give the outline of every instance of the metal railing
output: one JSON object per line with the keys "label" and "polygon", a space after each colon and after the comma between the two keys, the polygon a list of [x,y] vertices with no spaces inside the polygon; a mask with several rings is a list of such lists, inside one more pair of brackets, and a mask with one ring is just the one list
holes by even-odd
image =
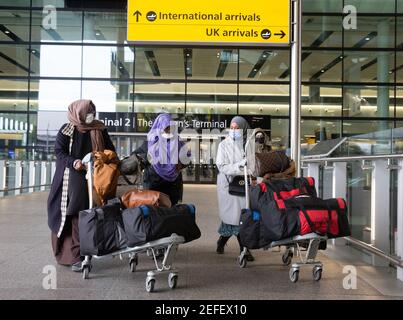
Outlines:
{"label": "metal railing", "polygon": [[370,253],[373,265],[384,265],[388,263],[397,267],[397,278],[403,281],[403,158],[403,154],[392,154],[388,155],[380,155],[344,156],[302,159],[302,176],[310,176],[314,178],[320,196],[326,198],[336,198],[341,197],[347,200],[350,222],[352,230],[352,236],[344,238],[347,243]]}
{"label": "metal railing", "polygon": [[0,160],[0,197],[23,194],[21,193],[30,193],[38,191],[44,191],[49,189],[56,167],[54,161],[39,161],[17,160]]}

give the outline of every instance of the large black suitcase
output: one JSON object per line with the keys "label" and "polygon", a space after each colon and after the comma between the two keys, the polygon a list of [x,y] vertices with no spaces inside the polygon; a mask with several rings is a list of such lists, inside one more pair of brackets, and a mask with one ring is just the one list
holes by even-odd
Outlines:
{"label": "large black suitcase", "polygon": [[129,248],[130,247],[138,246],[154,240],[169,236],[174,233],[184,237],[186,242],[198,239],[201,235],[200,231],[196,223],[195,216],[195,207],[192,205],[179,204],[170,208],[166,208],[153,206],[142,206],[127,209],[123,211],[123,220]]}
{"label": "large black suitcase", "polygon": [[108,254],[127,247],[121,212],[121,206],[119,202],[115,202],[101,207],[80,211],[79,216],[79,229],[80,249],[81,255],[95,255],[99,256]]}

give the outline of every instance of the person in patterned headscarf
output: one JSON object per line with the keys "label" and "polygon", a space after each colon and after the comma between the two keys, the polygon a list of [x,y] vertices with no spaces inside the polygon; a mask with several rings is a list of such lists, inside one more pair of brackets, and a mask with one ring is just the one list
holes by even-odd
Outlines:
{"label": "person in patterned headscarf", "polygon": [[48,215],[48,225],[52,233],[52,246],[56,260],[59,264],[71,266],[73,271],[81,271],[81,261],[78,228],[78,217],[79,211],[88,209],[89,205],[88,191],[84,168],[81,159],[88,153],[93,151],[116,150],[103,123],[95,119],[96,111],[95,106],[91,100],[77,100],[68,107],[68,122],[62,126],[57,135],[55,144],[56,162],[56,169],[47,203]]}

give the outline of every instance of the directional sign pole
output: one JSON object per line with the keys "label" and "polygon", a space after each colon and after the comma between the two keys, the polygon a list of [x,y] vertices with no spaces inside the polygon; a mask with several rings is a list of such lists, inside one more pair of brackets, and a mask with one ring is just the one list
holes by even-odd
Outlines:
{"label": "directional sign pole", "polygon": [[291,156],[296,165],[296,176],[299,177],[301,173],[300,156],[301,147],[300,149],[301,137],[300,129],[301,117],[301,4],[302,0],[292,0],[292,8],[293,12],[292,16],[293,18],[292,22],[291,61],[291,99],[290,122],[290,142]]}

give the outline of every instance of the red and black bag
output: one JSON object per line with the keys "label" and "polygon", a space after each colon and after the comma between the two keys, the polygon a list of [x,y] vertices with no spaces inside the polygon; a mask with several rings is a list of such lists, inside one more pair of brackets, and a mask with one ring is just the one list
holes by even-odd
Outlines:
{"label": "red and black bag", "polygon": [[347,213],[347,209],[346,202],[341,198],[324,200],[316,197],[306,196],[298,196],[282,200],[281,199],[275,201],[277,208],[287,215],[297,215],[299,222],[299,234],[304,235],[313,232],[323,235],[327,235],[328,238],[334,238],[348,236],[351,234]]}

